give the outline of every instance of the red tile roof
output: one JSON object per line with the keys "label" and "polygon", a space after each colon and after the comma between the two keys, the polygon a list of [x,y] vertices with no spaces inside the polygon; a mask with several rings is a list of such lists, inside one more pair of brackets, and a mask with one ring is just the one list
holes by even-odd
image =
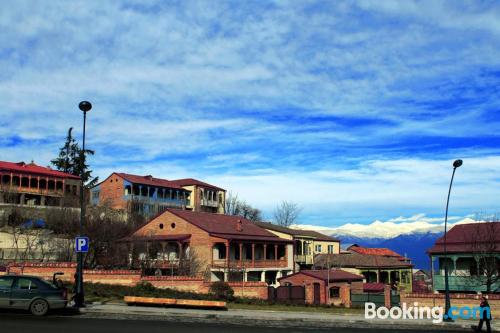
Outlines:
{"label": "red tile roof", "polygon": [[121,241],[148,241],[152,240],[165,241],[183,241],[189,239],[190,239],[191,235],[189,234],[180,234],[176,235],[162,235],[140,236],[132,236],[121,239]]}
{"label": "red tile roof", "polygon": [[[447,233],[447,252],[452,253],[489,252],[500,252],[500,221],[494,222],[486,222],[462,224],[453,226]],[[444,236],[443,236],[437,240],[433,247],[426,251],[430,254],[444,253]]]}
{"label": "red tile roof", "polygon": [[115,174],[132,183],[146,185],[161,187],[171,188],[176,189],[181,189],[183,188],[174,182],[159,178],[155,178],[149,175],[145,176],[142,176],[124,173],[115,173]]}
{"label": "red tile roof", "polygon": [[376,283],[364,283],[363,286],[363,291],[366,292],[383,292],[385,287],[385,284],[383,283],[378,283],[374,282]]}
{"label": "red tile roof", "polygon": [[355,245],[351,246],[347,250],[353,251],[361,254],[372,255],[391,257],[399,258],[404,259],[404,257],[397,253],[387,248],[368,248]]}
{"label": "red tile roof", "polygon": [[275,231],[298,237],[303,236],[312,238],[316,240],[321,241],[339,242],[339,240],[330,236],[314,231],[310,230],[294,229],[282,226],[268,222],[253,222],[258,226],[266,229]]}
{"label": "red tile roof", "polygon": [[183,179],[174,180],[170,181],[180,186],[186,186],[195,185],[207,188],[223,191],[225,191],[225,189],[220,188],[216,186],[191,178],[185,178]]}
{"label": "red tile roof", "polygon": [[351,273],[343,270],[337,269],[333,269],[328,272],[328,270],[302,270],[294,274],[279,279],[280,281],[294,275],[302,274],[322,280],[326,282],[329,278],[330,282],[336,282],[349,281],[347,282],[356,281],[362,281],[364,278],[364,276]]}
{"label": "red tile roof", "polygon": [[174,209],[167,209],[166,211],[160,214],[145,224],[147,224],[163,214],[167,212],[171,213],[200,228],[215,237],[232,240],[255,240],[279,242],[292,242],[278,237],[264,229],[257,226],[249,220],[246,219],[240,216],[232,216],[219,214],[200,212],[195,212],[186,210]]}
{"label": "red tile roof", "polygon": [[27,164],[23,162],[14,163],[12,162],[0,161],[0,171],[13,172],[28,174],[33,174],[47,176],[62,178],[80,179],[80,177],[67,173],[62,172],[46,167],[39,166],[32,162],[32,163]]}

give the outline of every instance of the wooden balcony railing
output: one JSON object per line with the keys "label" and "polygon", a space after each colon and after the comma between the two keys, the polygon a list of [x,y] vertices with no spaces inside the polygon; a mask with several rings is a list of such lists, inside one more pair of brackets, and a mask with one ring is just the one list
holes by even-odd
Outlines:
{"label": "wooden balcony railing", "polygon": [[[253,261],[251,260],[242,260],[234,259],[229,261],[229,266],[233,268],[268,268],[283,267],[287,267],[288,263],[286,259],[281,259],[277,260],[269,259],[265,260],[261,259],[257,259]],[[225,259],[220,259],[216,260],[213,260],[213,268],[222,268],[227,267],[227,263]]]}

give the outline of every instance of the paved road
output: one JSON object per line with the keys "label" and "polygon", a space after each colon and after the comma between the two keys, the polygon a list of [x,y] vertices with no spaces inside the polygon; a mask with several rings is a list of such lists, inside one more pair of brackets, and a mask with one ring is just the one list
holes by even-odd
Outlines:
{"label": "paved road", "polygon": [[296,327],[289,328],[267,327],[260,327],[257,322],[255,326],[245,326],[211,323],[194,323],[175,321],[169,321],[152,319],[148,320],[138,319],[126,319],[122,317],[105,318],[99,318],[83,315],[56,314],[41,318],[21,313],[4,312],[0,314],[0,326],[2,332],[17,333],[31,332],[42,333],[56,333],[60,332],[83,333],[161,333],[169,332],[176,333],[195,333],[199,332],[208,333],[285,333],[316,332],[321,333],[325,332],[350,333],[358,332],[371,333],[385,332],[394,333],[401,332],[412,333],[423,332],[412,330],[362,329],[346,328],[325,329]]}

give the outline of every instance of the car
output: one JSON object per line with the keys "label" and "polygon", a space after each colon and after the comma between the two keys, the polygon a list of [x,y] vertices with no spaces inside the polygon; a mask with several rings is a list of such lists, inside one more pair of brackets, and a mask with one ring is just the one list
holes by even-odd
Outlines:
{"label": "car", "polygon": [[66,308],[67,303],[67,290],[57,282],[54,275],[52,283],[35,276],[13,275],[4,275],[0,277],[0,308],[5,309],[17,309],[30,311],[33,315],[40,316],[45,316],[50,310]]}

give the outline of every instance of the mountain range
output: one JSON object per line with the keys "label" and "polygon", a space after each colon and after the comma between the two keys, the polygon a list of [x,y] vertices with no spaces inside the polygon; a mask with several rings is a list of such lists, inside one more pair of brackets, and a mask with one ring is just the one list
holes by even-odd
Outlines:
{"label": "mountain range", "polygon": [[[379,247],[388,248],[411,259],[416,268],[420,269],[429,270],[430,266],[429,258],[426,252],[444,232],[444,224],[442,218],[433,218],[427,217],[423,214],[419,214],[408,218],[400,217],[386,221],[375,221],[370,224],[364,224],[350,223],[337,227],[327,227],[308,225],[294,225],[293,227],[299,229],[314,230],[334,237],[340,239],[342,248],[349,244],[356,244],[367,247]],[[477,222],[471,218],[449,217],[449,229],[457,224]]]}

